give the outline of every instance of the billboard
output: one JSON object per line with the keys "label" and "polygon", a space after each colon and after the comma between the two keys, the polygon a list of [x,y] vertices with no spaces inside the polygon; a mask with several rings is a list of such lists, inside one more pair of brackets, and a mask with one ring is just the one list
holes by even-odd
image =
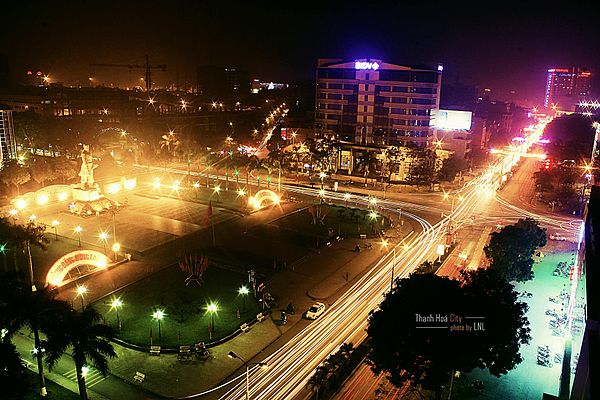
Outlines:
{"label": "billboard", "polygon": [[436,120],[436,126],[438,129],[451,130],[471,130],[472,111],[467,111],[445,110],[440,109],[437,115]]}

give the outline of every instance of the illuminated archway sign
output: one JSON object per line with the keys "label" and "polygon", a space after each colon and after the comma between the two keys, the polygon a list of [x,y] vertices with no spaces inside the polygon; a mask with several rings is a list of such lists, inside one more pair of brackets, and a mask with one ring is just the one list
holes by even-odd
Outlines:
{"label": "illuminated archway sign", "polygon": [[64,282],[65,278],[70,271],[81,266],[88,265],[96,268],[96,271],[101,270],[107,267],[109,260],[105,255],[99,252],[91,250],[81,250],[77,251],[74,251],[63,256],[53,264],[48,273],[46,279],[46,284],[60,287],[67,282]]}
{"label": "illuminated archway sign", "polygon": [[255,209],[259,209],[263,207],[267,204],[279,204],[280,200],[279,196],[274,192],[270,190],[264,189],[257,192],[254,196],[250,197],[248,201],[249,205]]}

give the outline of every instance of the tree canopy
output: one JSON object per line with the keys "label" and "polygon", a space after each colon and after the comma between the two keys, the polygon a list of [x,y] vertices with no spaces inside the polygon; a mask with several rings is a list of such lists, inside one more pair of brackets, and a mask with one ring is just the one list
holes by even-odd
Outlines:
{"label": "tree canopy", "polygon": [[[428,274],[414,274],[405,279],[397,279],[392,292],[388,292],[378,310],[371,312],[369,319],[368,333],[371,345],[368,361],[375,373],[385,373],[392,384],[399,387],[406,383],[435,391],[440,396],[442,387],[448,380],[453,371],[467,372],[477,367],[488,368],[492,374],[499,376],[514,368],[522,359],[519,352],[520,345],[528,343],[530,339],[527,319],[525,315],[528,306],[517,301],[517,295],[512,286],[493,270],[479,270],[465,275],[463,282]],[[476,330],[473,321],[481,322],[480,330]],[[416,317],[433,319],[425,321]]]}
{"label": "tree canopy", "polygon": [[490,268],[496,270],[502,277],[508,281],[517,281],[521,282],[533,279],[533,256],[537,248],[545,246],[547,242],[546,233],[545,229],[540,228],[538,223],[533,219],[527,218],[519,220],[516,224],[507,226],[496,232],[492,232],[490,236],[490,242],[484,249],[486,256],[490,261]]}

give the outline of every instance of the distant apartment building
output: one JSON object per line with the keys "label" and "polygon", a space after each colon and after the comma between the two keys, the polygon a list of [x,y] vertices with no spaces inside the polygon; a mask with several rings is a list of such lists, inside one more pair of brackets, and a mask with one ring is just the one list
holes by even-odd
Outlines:
{"label": "distant apartment building", "polygon": [[448,151],[460,158],[468,158],[471,152],[471,148],[472,136],[471,132],[472,124],[472,111],[445,110],[441,109],[438,112],[438,117],[436,123],[437,132],[436,135],[436,140],[431,143],[430,147],[439,153],[440,150]]}
{"label": "distant apartment building", "polygon": [[128,91],[117,89],[97,87],[93,88],[76,88],[57,86],[46,87],[23,86],[12,91],[0,93],[0,103],[7,104],[14,112],[33,111],[42,115],[47,116],[70,118],[84,118],[89,117],[107,122],[118,122],[123,118],[136,117],[139,108],[139,104],[132,102]]}
{"label": "distant apartment building", "polygon": [[12,159],[17,159],[17,148],[13,122],[12,117],[12,110],[8,107],[0,104],[0,165]]}
{"label": "distant apartment building", "polygon": [[544,104],[547,107],[556,106],[559,110],[574,111],[579,102],[589,98],[591,90],[591,82],[592,74],[589,69],[581,67],[573,67],[569,68],[552,68],[547,70],[547,77]]}
{"label": "distant apartment building", "polygon": [[347,143],[382,146],[411,144],[424,149],[435,137],[435,121],[439,105],[442,70],[441,64],[432,67],[420,66],[406,66],[374,59],[343,60],[339,59],[319,59],[317,69],[315,128],[317,136],[334,138]]}

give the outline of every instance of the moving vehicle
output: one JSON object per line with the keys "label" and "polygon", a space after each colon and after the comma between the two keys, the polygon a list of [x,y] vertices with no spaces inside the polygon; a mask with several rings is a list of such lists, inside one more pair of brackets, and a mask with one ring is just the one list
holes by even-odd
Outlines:
{"label": "moving vehicle", "polygon": [[308,319],[314,320],[324,313],[325,309],[325,304],[318,302],[316,302],[306,311],[305,316]]}
{"label": "moving vehicle", "polygon": [[568,239],[561,234],[557,232],[556,233],[550,234],[549,239],[552,240],[561,241],[565,241]]}

